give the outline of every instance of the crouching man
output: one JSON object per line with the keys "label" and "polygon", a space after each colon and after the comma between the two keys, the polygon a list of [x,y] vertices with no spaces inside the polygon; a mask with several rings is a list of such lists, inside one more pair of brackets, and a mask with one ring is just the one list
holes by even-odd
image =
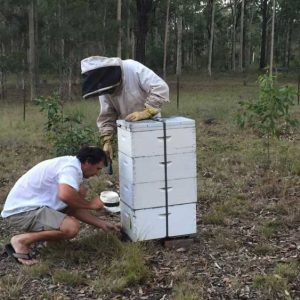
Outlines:
{"label": "crouching man", "polygon": [[120,229],[119,225],[112,224],[100,219],[92,214],[89,210],[98,210],[103,208],[103,204],[100,198],[96,197],[87,202],[86,197],[86,190],[81,185],[83,178],[88,178],[98,174],[101,169],[107,165],[107,161],[105,153],[101,148],[88,146],[81,148],[76,156],[64,156],[51,159],[41,162],[24,174],[16,183],[8,195],[1,214],[3,218],[6,218],[10,226],[24,233],[19,234],[12,237],[10,243],[5,246],[7,254],[11,256],[19,263],[29,265],[39,262],[31,257],[29,252],[31,243],[42,241],[55,241],[72,238],[78,234],[80,227],[80,221],[93,225],[105,231],[113,231],[118,232]]}

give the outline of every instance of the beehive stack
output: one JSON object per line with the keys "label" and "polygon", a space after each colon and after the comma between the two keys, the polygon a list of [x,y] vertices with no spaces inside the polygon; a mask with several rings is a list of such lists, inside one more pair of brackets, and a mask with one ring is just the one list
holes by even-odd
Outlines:
{"label": "beehive stack", "polygon": [[195,121],[184,117],[168,118],[135,122],[127,122],[123,120],[118,120],[118,151],[120,184],[121,220],[124,231],[134,241],[155,239],[195,234],[196,230],[196,213],[197,191],[196,164],[196,154]]}

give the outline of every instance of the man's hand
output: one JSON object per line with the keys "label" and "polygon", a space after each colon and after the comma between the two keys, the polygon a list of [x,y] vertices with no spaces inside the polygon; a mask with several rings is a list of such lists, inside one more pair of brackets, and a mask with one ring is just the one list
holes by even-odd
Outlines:
{"label": "man's hand", "polygon": [[106,221],[103,221],[103,225],[100,227],[106,232],[110,232],[110,231],[114,232],[119,233],[121,229],[121,224],[113,224]]}
{"label": "man's hand", "polygon": [[143,111],[140,111],[134,112],[126,116],[125,120],[128,121],[136,121],[148,119],[152,118],[154,116],[158,113],[158,110],[154,108],[150,107],[146,107]]}
{"label": "man's hand", "polygon": [[113,134],[111,134],[102,137],[103,145],[103,150],[106,154],[107,158],[111,160],[113,159]]}
{"label": "man's hand", "polygon": [[104,207],[103,203],[100,198],[101,197],[97,197],[93,198],[90,202],[90,209],[97,210],[102,209]]}

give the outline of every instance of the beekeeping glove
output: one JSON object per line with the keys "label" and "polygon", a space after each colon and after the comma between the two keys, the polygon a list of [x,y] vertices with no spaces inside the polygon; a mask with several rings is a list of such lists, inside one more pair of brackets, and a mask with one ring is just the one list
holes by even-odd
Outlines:
{"label": "beekeeping glove", "polygon": [[108,134],[110,135],[102,136],[103,150],[106,154],[108,159],[111,160],[113,159],[113,134]]}
{"label": "beekeeping glove", "polygon": [[126,116],[125,120],[128,121],[136,121],[148,119],[152,118],[154,116],[158,113],[158,110],[154,108],[150,107],[146,107],[143,111],[140,111],[134,112]]}

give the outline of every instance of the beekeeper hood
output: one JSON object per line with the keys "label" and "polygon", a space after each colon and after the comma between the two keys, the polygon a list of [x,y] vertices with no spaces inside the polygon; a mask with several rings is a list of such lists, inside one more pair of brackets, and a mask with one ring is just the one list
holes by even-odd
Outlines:
{"label": "beekeeper hood", "polygon": [[83,59],[81,62],[81,79],[82,95],[85,99],[90,97],[99,96],[105,94],[112,94],[121,83],[122,82],[122,78],[121,59],[116,57],[110,58],[99,56],[94,56]]}

